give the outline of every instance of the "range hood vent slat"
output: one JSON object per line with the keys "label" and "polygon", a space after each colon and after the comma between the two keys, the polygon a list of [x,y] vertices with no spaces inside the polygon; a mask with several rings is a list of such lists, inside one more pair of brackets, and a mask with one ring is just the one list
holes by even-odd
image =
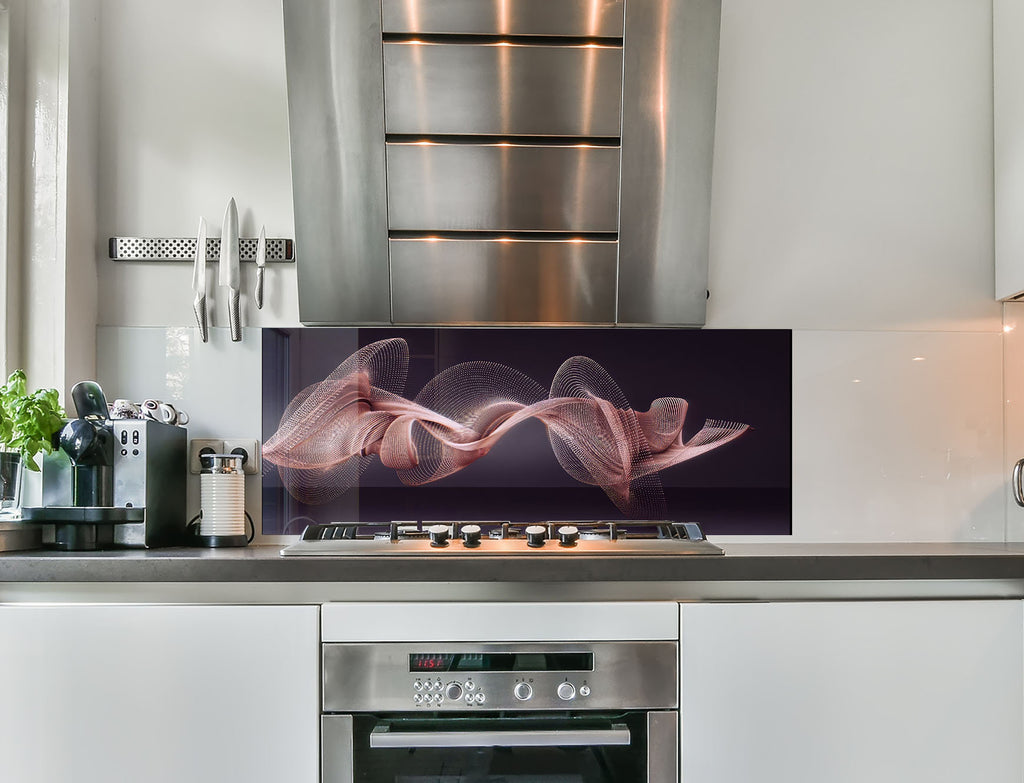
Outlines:
{"label": "range hood vent slat", "polygon": [[624,40],[620,37],[610,37],[555,35],[546,36],[492,33],[488,34],[442,33],[391,33],[385,32],[382,37],[383,43],[416,44],[440,44],[444,45],[461,44],[490,45],[585,47],[622,48]]}
{"label": "range hood vent slat", "polygon": [[623,0],[536,0],[382,0],[382,28],[385,33],[403,33],[426,34],[441,33],[567,36],[622,37],[624,23]]}
{"label": "range hood vent slat", "polygon": [[395,144],[443,145],[448,144],[530,146],[610,147],[620,147],[621,139],[617,136],[553,136],[532,134],[528,135],[449,134],[406,133],[386,133],[385,138],[386,143]]}
{"label": "range hood vent slat", "polygon": [[534,231],[434,231],[412,230],[389,230],[389,238],[397,240],[456,240],[499,241],[590,242],[616,242],[618,238],[617,232],[570,232],[552,231],[548,232]]}

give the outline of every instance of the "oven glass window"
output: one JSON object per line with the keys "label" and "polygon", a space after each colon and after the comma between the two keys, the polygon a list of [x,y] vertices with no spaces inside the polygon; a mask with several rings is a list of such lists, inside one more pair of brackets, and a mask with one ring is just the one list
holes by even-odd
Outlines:
{"label": "oven glass window", "polygon": [[[355,783],[643,783],[646,779],[646,715],[642,713],[553,717],[546,715],[462,719],[448,718],[357,716],[354,721],[353,768]],[[410,747],[370,747],[381,742],[372,735],[386,733],[389,743],[406,744]],[[461,745],[457,747],[432,747],[441,735]],[[507,746],[500,744],[503,736],[515,738]],[[588,745],[581,737],[594,737]]]}

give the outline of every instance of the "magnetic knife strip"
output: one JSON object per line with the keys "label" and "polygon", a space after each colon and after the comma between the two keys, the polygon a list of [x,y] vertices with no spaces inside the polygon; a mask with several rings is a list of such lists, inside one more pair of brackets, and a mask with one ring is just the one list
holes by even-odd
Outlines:
{"label": "magnetic knife strip", "polygon": [[[115,261],[148,261],[193,262],[195,258],[197,241],[195,237],[169,238],[110,237],[109,242],[109,258]],[[294,240],[284,238],[267,238],[266,243],[266,262],[271,263],[294,263]],[[240,262],[255,262],[258,238],[239,238]],[[220,256],[220,238],[210,237],[206,243],[206,261],[217,262]]]}

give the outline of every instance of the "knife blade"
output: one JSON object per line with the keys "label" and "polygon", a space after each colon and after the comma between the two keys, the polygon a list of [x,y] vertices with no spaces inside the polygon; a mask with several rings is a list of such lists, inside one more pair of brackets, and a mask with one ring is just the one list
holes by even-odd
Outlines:
{"label": "knife blade", "polygon": [[266,260],[266,237],[265,226],[261,226],[260,233],[258,238],[255,261],[256,265],[256,279],[254,295],[254,299],[257,309],[262,309],[263,303],[265,266]]}
{"label": "knife blade", "polygon": [[208,342],[208,320],[206,302],[206,262],[207,226],[205,218],[201,217],[199,223],[193,273],[192,287],[195,294],[193,306],[202,342]]}
{"label": "knife blade", "polygon": [[231,198],[228,203],[223,221],[219,265],[219,285],[229,288],[229,322],[232,341],[241,341],[239,302],[240,292],[240,273],[239,269],[240,257],[238,230],[238,218],[235,200]]}

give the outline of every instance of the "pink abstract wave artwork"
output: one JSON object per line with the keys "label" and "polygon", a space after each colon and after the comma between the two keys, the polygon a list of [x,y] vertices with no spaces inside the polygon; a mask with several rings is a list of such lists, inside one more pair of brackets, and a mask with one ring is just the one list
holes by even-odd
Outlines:
{"label": "pink abstract wave artwork", "polygon": [[508,431],[530,418],[544,423],[556,460],[574,480],[601,488],[627,519],[665,517],[665,498],[658,472],[725,445],[747,431],[750,425],[710,419],[685,443],[682,434],[688,402],[672,396],[655,399],[647,411],[633,411],[617,383],[603,367],[586,356],[572,356],[561,365],[547,390],[523,373],[502,364],[480,361],[462,363],[441,371],[411,400],[402,396],[408,372],[409,348],[404,339],[391,338],[369,344],[347,358],[329,376],[301,391],[286,408],[277,432],[264,444],[264,459],[276,467],[286,488],[295,499],[312,506],[330,502],[357,485],[362,472],[374,458],[395,471],[405,486],[420,486],[448,477],[484,457]]}

